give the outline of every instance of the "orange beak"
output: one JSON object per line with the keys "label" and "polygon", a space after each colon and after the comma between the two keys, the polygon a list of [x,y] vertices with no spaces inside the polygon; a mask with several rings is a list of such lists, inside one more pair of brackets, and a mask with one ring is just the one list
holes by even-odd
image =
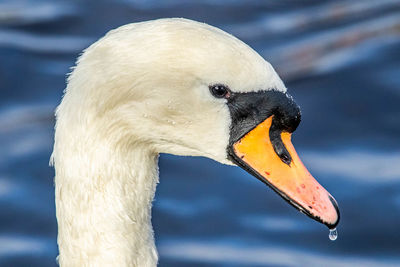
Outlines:
{"label": "orange beak", "polygon": [[291,133],[283,132],[279,135],[283,144],[291,157],[290,163],[283,161],[275,151],[270,138],[270,131],[273,115],[253,129],[232,145],[233,156],[239,165],[254,175],[268,185],[275,191],[296,208],[310,217],[326,225],[330,228],[334,228],[338,224],[340,215],[336,201],[313,177],[304,166],[297,154],[291,142]]}

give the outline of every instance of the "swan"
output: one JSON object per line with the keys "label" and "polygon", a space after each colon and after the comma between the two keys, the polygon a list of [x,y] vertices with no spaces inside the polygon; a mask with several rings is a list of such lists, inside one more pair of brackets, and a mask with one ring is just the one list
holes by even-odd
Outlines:
{"label": "swan", "polygon": [[55,169],[55,196],[58,227],[59,265],[67,266],[157,266],[158,258],[151,222],[151,206],[158,180],[158,158],[160,153],[207,157],[221,163],[240,166],[270,187],[301,212],[331,228],[335,227],[339,220],[339,211],[335,200],[310,174],[301,162],[289,139],[300,122],[300,110],[272,66],[246,44],[226,32],[206,24],[185,19],[174,18],[156,20],[125,25],[111,31],[84,51],[69,76],[63,98],[56,110],[55,139],[51,162]]}

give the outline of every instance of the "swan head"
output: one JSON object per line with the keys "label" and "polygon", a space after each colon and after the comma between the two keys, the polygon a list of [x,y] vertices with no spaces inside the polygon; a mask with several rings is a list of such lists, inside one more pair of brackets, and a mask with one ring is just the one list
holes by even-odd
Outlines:
{"label": "swan head", "polygon": [[138,146],[146,147],[156,153],[169,153],[179,155],[204,156],[225,164],[238,165],[269,186],[297,209],[333,229],[339,221],[339,212],[335,200],[310,174],[301,162],[290,141],[291,135],[300,122],[300,110],[290,95],[273,67],[251,48],[231,35],[209,25],[184,19],[163,19],[154,21],[126,25],[110,32],[84,52],[69,79],[69,83],[64,100],[59,109],[67,108],[64,102],[78,103],[82,109],[78,119],[97,126],[96,132],[125,150]]}

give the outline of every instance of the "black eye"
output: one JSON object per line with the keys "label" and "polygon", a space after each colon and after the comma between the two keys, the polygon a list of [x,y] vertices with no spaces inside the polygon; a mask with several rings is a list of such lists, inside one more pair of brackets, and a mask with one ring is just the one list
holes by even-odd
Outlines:
{"label": "black eye", "polygon": [[229,97],[230,93],[230,91],[228,87],[224,85],[218,84],[217,85],[213,85],[209,86],[211,94],[215,97],[220,98],[225,98]]}

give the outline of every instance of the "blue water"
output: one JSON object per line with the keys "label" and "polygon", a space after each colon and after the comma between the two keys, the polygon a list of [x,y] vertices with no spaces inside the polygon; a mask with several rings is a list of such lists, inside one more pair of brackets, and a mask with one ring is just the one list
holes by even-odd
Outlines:
{"label": "blue water", "polygon": [[241,169],[222,165],[207,159],[162,155],[160,161],[161,175],[153,211],[153,221],[161,266],[400,266],[400,0],[295,1],[238,1],[184,0],[152,1],[136,0],[107,1],[1,0],[0,5],[0,266],[55,266],[57,253],[53,179],[53,169],[47,167],[53,140],[53,110],[60,100],[65,84],[65,76],[80,51],[111,29],[125,23],[164,17],[186,17],[209,23],[232,33],[248,43],[274,65],[302,109],[303,121],[294,135],[294,144],[310,171],[336,198],[340,207],[342,218],[338,228],[339,237],[334,243],[328,239],[328,229],[296,211],[268,188]]}

